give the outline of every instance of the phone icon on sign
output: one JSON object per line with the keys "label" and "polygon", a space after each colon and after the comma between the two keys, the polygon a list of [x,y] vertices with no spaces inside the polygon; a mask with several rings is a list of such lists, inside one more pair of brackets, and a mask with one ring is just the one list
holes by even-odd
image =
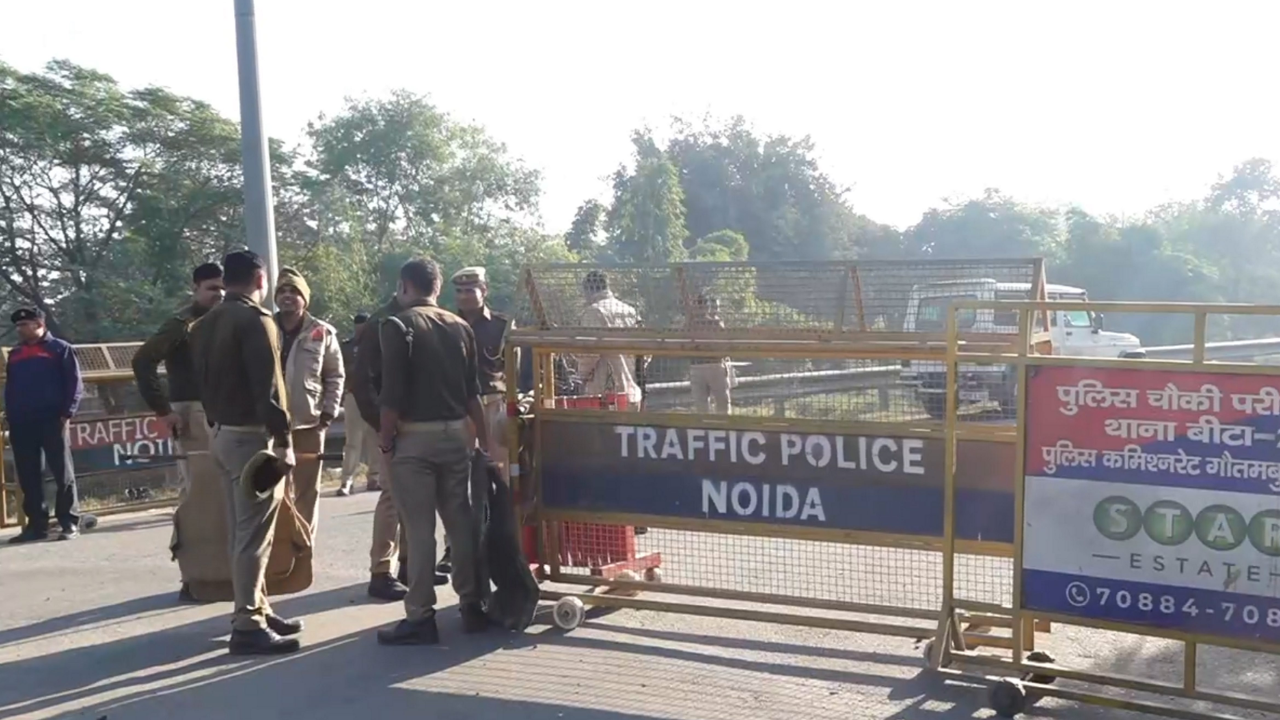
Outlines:
{"label": "phone icon on sign", "polygon": [[1083,607],[1089,603],[1090,599],[1090,593],[1087,587],[1083,583],[1077,582],[1073,582],[1066,587],[1066,596],[1069,603],[1074,607]]}

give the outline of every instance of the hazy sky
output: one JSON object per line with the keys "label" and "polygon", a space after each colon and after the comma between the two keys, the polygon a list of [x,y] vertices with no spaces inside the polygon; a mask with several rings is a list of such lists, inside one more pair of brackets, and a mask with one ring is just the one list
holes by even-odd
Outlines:
{"label": "hazy sky", "polygon": [[[630,130],[645,123],[664,128],[669,115],[744,114],[761,131],[813,136],[825,169],[850,191],[854,208],[881,221],[905,227],[944,198],[971,195],[993,186],[1035,202],[1078,202],[1093,212],[1138,213],[1161,201],[1198,196],[1219,175],[1250,156],[1280,158],[1280,109],[1273,78],[1280,2],[1141,2],[1133,0],[1054,2],[909,1],[748,3],[706,0],[628,2],[368,0],[340,3],[323,0],[257,0],[265,122],[272,135],[296,141],[307,119],[339,107],[343,97],[401,87],[424,93],[459,118],[478,121],[544,175],[543,217],[549,230],[563,230],[581,199],[606,194],[604,176],[628,157]],[[58,56],[108,72],[127,85],[158,84],[205,100],[238,119],[233,0],[0,0],[0,58],[29,71]]]}

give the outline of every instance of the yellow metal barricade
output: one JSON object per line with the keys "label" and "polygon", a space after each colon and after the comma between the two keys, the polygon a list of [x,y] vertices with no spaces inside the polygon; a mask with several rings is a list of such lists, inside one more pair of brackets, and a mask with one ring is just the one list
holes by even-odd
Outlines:
{"label": "yellow metal barricade", "polygon": [[[991,706],[1003,717],[1013,717],[1041,695],[1181,718],[1221,718],[1223,706],[1280,713],[1274,699],[1280,632],[1280,369],[1272,365],[1214,361],[1206,338],[1216,319],[1247,316],[1255,326],[1280,325],[1280,306],[968,300],[955,302],[948,312],[946,507],[943,615],[931,664],[943,672],[989,672]],[[985,364],[1009,367],[1017,380],[1014,552],[1008,562],[1009,601],[992,605],[961,597],[956,572],[962,547],[955,528],[966,520],[962,505],[964,461],[955,451],[967,431],[955,412],[966,365]],[[1032,324],[1074,313],[1089,313],[1100,332],[1102,313],[1183,315],[1195,339],[1184,361],[1038,354]],[[1009,349],[978,347],[958,332],[958,317],[966,312],[1018,314],[1021,339]],[[957,630],[960,619],[978,614],[995,618],[1010,631],[997,642],[1011,649],[1008,656],[976,651]],[[1036,631],[1051,620],[1069,641],[1035,653]]]}
{"label": "yellow metal barricade", "polygon": [[[172,446],[166,430],[145,406],[137,392],[131,368],[132,357],[141,343],[115,343],[111,344],[84,344],[73,346],[80,364],[85,393],[78,416],[72,422],[69,429],[78,492],[82,511],[99,516],[176,505],[177,493],[172,487],[172,461],[144,462],[131,459],[135,455],[173,455]],[[25,523],[17,478],[7,462],[0,463],[0,527]],[[8,457],[6,432],[0,435],[0,455]]]}
{"label": "yellow metal barricade", "polygon": [[[1013,551],[1013,489],[1017,428],[1000,420],[1012,397],[967,395],[963,430],[948,429],[941,406],[948,351],[945,308],[953,294],[1013,288],[1028,298],[1044,297],[1043,262],[1032,259],[950,262],[786,263],[697,263],[650,267],[553,266],[526,270],[520,325],[508,341],[533,357],[535,394],[527,437],[517,439],[534,451],[510,458],[525,508],[523,519],[538,531],[532,559],[547,582],[543,597],[559,601],[556,621],[569,628],[581,621],[584,605],[638,608],[885,634],[927,640],[952,619],[978,625],[967,646],[1010,642],[980,630],[1010,618],[943,614],[944,541],[949,538],[961,561],[959,571],[987,607],[999,608],[1008,583],[991,574],[991,561],[1008,563]],[[948,454],[959,454],[961,484],[975,489],[972,522],[946,526],[944,470]],[[958,336],[992,354],[1011,353],[1029,335],[1014,328],[964,331]],[[991,497],[1008,498],[1009,513],[985,513]],[[575,360],[580,387],[562,374]],[[609,382],[598,382],[602,367],[615,375]]]}

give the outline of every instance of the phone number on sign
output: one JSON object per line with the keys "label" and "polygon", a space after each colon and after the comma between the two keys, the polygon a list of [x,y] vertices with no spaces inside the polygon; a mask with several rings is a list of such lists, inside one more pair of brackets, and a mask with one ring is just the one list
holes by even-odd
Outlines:
{"label": "phone number on sign", "polygon": [[1086,583],[1077,582],[1067,586],[1067,599],[1072,606],[1082,609],[1092,604],[1100,608],[1113,607],[1121,611],[1136,610],[1145,613],[1162,613],[1168,615],[1181,613],[1191,617],[1198,617],[1202,612],[1209,616],[1220,616],[1222,622],[1255,625],[1263,623],[1272,628],[1280,628],[1280,606],[1271,606],[1219,601],[1201,606],[1193,596],[1182,600],[1172,595],[1162,595],[1096,586],[1091,589]]}

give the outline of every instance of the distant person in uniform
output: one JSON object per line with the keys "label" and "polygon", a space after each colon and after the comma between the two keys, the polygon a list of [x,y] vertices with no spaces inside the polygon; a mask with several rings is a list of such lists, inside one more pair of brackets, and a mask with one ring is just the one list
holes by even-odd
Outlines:
{"label": "distant person in uniform", "polygon": [[226,492],[234,604],[230,652],[234,654],[274,654],[298,651],[302,622],[274,615],[267,596],[265,576],[286,483],[277,481],[268,491],[260,492],[241,479],[247,467],[267,450],[286,468],[296,465],[291,439],[291,420],[281,361],[279,331],[270,311],[261,305],[267,286],[267,264],[256,254],[247,250],[230,253],[224,260],[224,279],[227,291],[225,301],[207,313],[192,329],[190,340],[201,399],[212,427],[211,452]]}
{"label": "distant person in uniform", "polygon": [[78,410],[83,393],[80,365],[71,344],[53,336],[46,327],[43,311],[33,308],[20,308],[10,315],[21,342],[9,352],[4,387],[5,409],[15,468],[23,495],[22,504],[27,523],[20,533],[8,541],[12,544],[43,540],[48,537],[49,510],[46,501],[42,465],[47,464],[56,484],[55,516],[60,526],[59,540],[74,540],[79,534],[79,511],[68,425]]}
{"label": "distant person in uniform", "polygon": [[[643,366],[643,361],[637,362],[637,357],[618,354],[598,355],[578,354],[579,374],[584,386],[583,395],[605,395],[614,393],[626,395],[633,409],[637,409],[642,399],[642,393],[637,378],[637,366]],[[580,327],[617,328],[634,328],[640,325],[639,315],[635,307],[618,299],[610,288],[608,275],[602,270],[592,270],[585,275],[582,285],[586,304],[579,322]]]}
{"label": "distant person in uniform", "polygon": [[[460,317],[437,306],[441,271],[434,261],[415,258],[401,268],[397,296],[400,311],[380,324],[382,367],[380,449],[389,459],[389,479],[409,545],[409,591],[405,598],[406,617],[394,627],[377,632],[380,644],[434,644],[440,642],[435,617],[436,594],[434,589],[435,525],[437,510],[454,544],[452,583],[458,595],[464,633],[483,632],[488,625],[477,580],[476,545],[469,491],[474,442],[489,448],[490,439],[480,396],[478,352],[473,331]],[[468,419],[475,430],[474,439],[468,427]]]}
{"label": "distant person in uniform", "polygon": [[[185,457],[177,461],[179,480],[179,507],[185,502],[196,471],[202,472],[200,481],[213,472],[212,460],[206,455],[209,449],[209,431],[204,410],[200,400],[188,338],[191,326],[224,298],[223,269],[216,263],[204,263],[192,272],[192,297],[188,305],[165,321],[153,335],[137,350],[132,361],[132,368],[140,395],[174,439],[175,452]],[[184,601],[194,601],[188,581],[184,575],[179,596]],[[162,362],[166,368],[167,385],[161,381],[158,370]],[[178,530],[175,522],[175,538],[171,545],[176,544]],[[218,481],[216,477],[209,477],[209,481]]]}
{"label": "distant person in uniform", "polygon": [[[731,410],[730,388],[731,384],[731,366],[729,357],[717,358],[698,357],[693,360],[690,367],[690,383],[696,411],[705,414],[713,411],[718,414],[729,414]],[[725,324],[719,315],[719,299],[705,291],[696,297],[688,324],[689,330],[696,334],[712,333],[725,330]]]}
{"label": "distant person in uniform", "polygon": [[304,454],[291,474],[296,508],[310,530],[313,543],[318,520],[319,484],[324,465],[317,455],[323,453],[326,433],[340,411],[345,377],[342,355],[336,329],[308,313],[310,289],[303,276],[293,268],[282,268],[276,283],[275,301],[278,309],[276,320],[281,332],[281,356],[292,424],[292,445],[294,452]]}
{"label": "distant person in uniform", "polygon": [[[370,577],[367,594],[376,599],[394,602],[403,600],[408,591],[406,545],[400,517],[390,487],[386,456],[378,451],[370,466],[377,464],[380,477],[380,494],[374,510],[372,531]],[[377,326],[382,320],[401,311],[397,299],[393,298],[369,316],[366,329],[359,337],[355,355],[355,366],[348,371],[351,382],[352,393],[361,418],[376,435],[381,426],[381,413],[378,403],[378,397],[382,387],[382,354]]]}
{"label": "distant person in uniform", "polygon": [[[490,444],[485,450],[499,469],[500,476],[506,479],[507,456],[505,432],[507,383],[505,369],[505,352],[507,333],[516,327],[514,321],[502,314],[491,310],[487,305],[487,273],[484,267],[475,266],[461,269],[452,276],[459,315],[472,327],[477,347],[481,401],[488,429]],[[449,574],[451,570],[451,545],[446,534],[444,555],[437,569],[438,573]],[[518,368],[519,352],[517,348],[516,353]]]}
{"label": "distant person in uniform", "polygon": [[359,342],[367,330],[369,315],[359,312],[353,319],[353,335],[342,343],[343,362],[346,371],[342,414],[345,434],[342,482],[337,492],[338,496],[350,496],[353,491],[356,473],[362,462],[366,468],[366,491],[375,491],[379,489],[379,471],[381,463],[377,449],[377,433],[361,416],[352,388]]}

